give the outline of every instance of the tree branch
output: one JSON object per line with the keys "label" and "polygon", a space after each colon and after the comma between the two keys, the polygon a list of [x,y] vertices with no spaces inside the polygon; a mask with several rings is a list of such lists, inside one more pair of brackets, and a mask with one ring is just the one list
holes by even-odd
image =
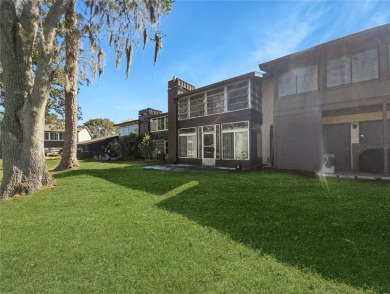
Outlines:
{"label": "tree branch", "polygon": [[[11,0],[2,0],[0,3],[0,41],[1,39],[0,46],[0,60],[5,68],[7,68],[8,61],[13,60],[16,58],[14,50],[15,46],[15,40],[13,36],[14,27],[17,20],[16,13],[15,2]],[[7,58],[11,56],[14,58]]]}
{"label": "tree branch", "polygon": [[45,21],[43,25],[43,30],[42,32],[44,43],[49,45],[53,43],[53,42],[58,25],[60,20],[64,15],[69,6],[71,0],[57,0],[51,7],[45,19]]}
{"label": "tree branch", "polygon": [[61,19],[64,15],[69,6],[71,0],[57,0],[51,7],[45,19],[42,30],[38,54],[38,61],[36,69],[35,81],[33,91],[31,97],[34,97],[35,101],[31,101],[33,107],[37,107],[38,110],[46,103],[49,89],[50,90],[52,66],[52,62],[55,57],[55,49],[54,42],[58,26]]}
{"label": "tree branch", "polygon": [[23,48],[23,55],[30,57],[32,54],[33,49],[37,31],[38,27],[39,15],[40,11],[39,6],[39,1],[27,1],[23,8],[21,15],[19,18],[19,22],[21,26],[21,33],[23,33],[23,40],[24,46],[20,46]]}

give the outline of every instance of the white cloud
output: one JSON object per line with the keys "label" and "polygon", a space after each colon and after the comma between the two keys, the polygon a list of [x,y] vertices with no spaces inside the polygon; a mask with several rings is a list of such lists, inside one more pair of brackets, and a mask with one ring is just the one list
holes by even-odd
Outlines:
{"label": "white cloud", "polygon": [[390,22],[390,13],[386,13],[382,12],[376,14],[369,19],[369,23],[373,26],[379,26]]}
{"label": "white cloud", "polygon": [[251,58],[260,63],[267,61],[293,53],[301,49],[300,46],[319,26],[319,19],[324,15],[327,10],[321,2],[308,2],[304,1],[296,5],[288,14],[284,13],[282,19],[269,25],[265,23],[259,28],[260,33],[258,37],[261,40],[258,40],[255,46],[256,48],[251,53]]}
{"label": "white cloud", "polygon": [[271,37],[271,33],[268,33],[264,41],[260,41],[257,49],[251,52],[252,57],[258,62],[262,62],[280,57],[294,52],[301,42],[306,39],[310,32],[308,23],[303,22],[301,23],[296,23],[287,27],[286,29],[281,30],[278,32],[273,32]]}

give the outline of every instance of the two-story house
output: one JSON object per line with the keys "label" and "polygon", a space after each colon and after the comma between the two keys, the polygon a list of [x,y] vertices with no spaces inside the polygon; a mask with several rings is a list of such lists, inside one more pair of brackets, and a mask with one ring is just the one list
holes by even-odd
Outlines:
{"label": "two-story house", "polygon": [[270,147],[268,157],[273,160],[275,168],[284,169],[319,171],[321,167],[323,154],[334,154],[336,166],[339,170],[346,169],[359,169],[360,154],[368,149],[385,149],[382,161],[384,172],[388,171],[388,156],[390,137],[389,121],[390,117],[390,24],[382,26],[351,35],[293,54],[261,64],[260,69],[266,73],[263,80],[263,105],[267,105],[269,119],[263,126],[270,135],[267,140]]}
{"label": "two-story house", "polygon": [[208,166],[219,166],[234,167],[239,163],[245,168],[260,164],[262,156],[261,133],[262,114],[261,109],[261,74],[254,72],[195,89],[193,85],[174,77],[168,84],[168,139],[170,143],[168,160],[177,163],[192,164]]}

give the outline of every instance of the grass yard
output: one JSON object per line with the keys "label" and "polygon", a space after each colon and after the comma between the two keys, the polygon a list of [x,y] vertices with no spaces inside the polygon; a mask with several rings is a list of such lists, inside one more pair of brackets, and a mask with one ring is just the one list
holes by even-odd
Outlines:
{"label": "grass yard", "polygon": [[0,293],[327,293],[390,292],[390,187],[387,183],[332,180],[322,181],[318,179],[279,173],[252,172],[232,173],[184,173],[164,171],[143,170],[141,164],[121,163],[83,162],[80,169],[55,174],[58,186],[32,195],[0,202],[0,248],[1,274]]}

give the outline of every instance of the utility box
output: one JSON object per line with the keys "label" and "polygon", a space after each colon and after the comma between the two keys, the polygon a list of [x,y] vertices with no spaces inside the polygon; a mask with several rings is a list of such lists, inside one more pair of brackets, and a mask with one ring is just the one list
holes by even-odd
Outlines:
{"label": "utility box", "polygon": [[335,166],[336,156],[333,154],[323,154],[322,161],[322,167],[321,172],[324,173],[335,173]]}

